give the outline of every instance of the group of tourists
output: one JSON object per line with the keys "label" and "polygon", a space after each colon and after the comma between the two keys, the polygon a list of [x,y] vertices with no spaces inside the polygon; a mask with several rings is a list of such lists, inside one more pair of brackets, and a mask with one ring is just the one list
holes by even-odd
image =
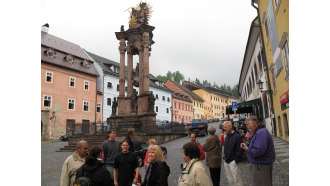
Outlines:
{"label": "group of tourists", "polygon": [[[190,142],[185,143],[182,148],[182,156],[185,163],[181,165],[181,173],[178,180],[178,186],[220,186],[221,163],[223,159],[227,179],[230,186],[243,186],[241,160],[245,150],[249,162],[253,186],[272,186],[272,165],[275,159],[275,154],[273,141],[270,134],[264,125],[260,125],[256,116],[250,116],[246,121],[248,130],[252,135],[249,145],[243,142],[240,135],[233,130],[232,122],[228,121],[224,122],[224,131],[221,131],[220,136],[216,135],[216,130],[212,125],[208,129],[209,137],[203,146],[196,139],[196,134],[192,133],[190,136]],[[144,180],[141,178],[139,162],[135,154],[132,139],[134,136],[134,129],[129,129],[126,137],[121,143],[116,140],[116,130],[111,129],[109,132],[109,139],[105,140],[102,147],[94,147],[89,151],[87,141],[83,140],[77,143],[76,151],[65,160],[62,170],[61,181],[61,186],[69,186],[78,185],[83,186],[85,182],[93,186],[168,186],[168,177],[170,173],[170,169],[166,162],[160,146],[155,139],[148,140],[148,149],[144,160],[145,172]],[[206,166],[209,168],[210,178],[202,162],[205,158]]]}

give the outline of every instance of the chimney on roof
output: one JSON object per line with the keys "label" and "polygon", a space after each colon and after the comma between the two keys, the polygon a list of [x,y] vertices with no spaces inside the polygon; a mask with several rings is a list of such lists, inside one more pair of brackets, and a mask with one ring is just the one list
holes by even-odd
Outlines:
{"label": "chimney on roof", "polygon": [[49,28],[49,24],[47,23],[42,26],[42,30],[40,31],[48,33]]}

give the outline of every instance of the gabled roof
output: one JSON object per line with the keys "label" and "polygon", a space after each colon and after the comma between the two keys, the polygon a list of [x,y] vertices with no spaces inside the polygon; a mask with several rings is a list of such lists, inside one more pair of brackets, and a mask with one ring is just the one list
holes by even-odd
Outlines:
{"label": "gabled roof", "polygon": [[226,91],[212,87],[205,87],[207,91],[208,90],[210,92],[217,94],[218,94],[229,97],[235,98],[237,97],[235,97],[230,93]]}
{"label": "gabled roof", "polygon": [[202,89],[207,91],[210,92],[221,95],[234,98],[238,99],[230,93],[226,91],[216,88],[208,86],[207,87],[201,84],[192,83],[192,82],[185,81],[183,82],[185,87],[187,86],[192,87],[193,87],[194,90],[198,89]]}
{"label": "gabled roof", "polygon": [[189,102],[193,102],[192,101],[188,96],[178,92],[173,92],[172,97],[178,99]]}
{"label": "gabled roof", "polygon": [[169,80],[166,81],[170,81],[180,88],[188,94],[195,99],[199,100],[200,101],[204,101],[203,99],[194,93],[186,87],[176,82],[169,79]]}
{"label": "gabled roof", "polygon": [[[93,64],[93,61],[88,60],[88,58],[85,54],[82,48],[78,45],[52,35],[46,32],[41,32],[41,62],[48,63],[54,65],[84,73],[95,76],[99,76]],[[44,52],[49,49],[47,48],[52,48],[54,49],[56,53],[55,57],[50,57]],[[73,64],[68,63],[64,58],[68,55],[69,54],[73,55],[74,59],[74,60]],[[82,60],[87,60],[90,64],[89,68],[86,68],[81,65]]]}
{"label": "gabled roof", "polygon": [[[96,62],[102,67],[104,73],[114,76],[119,77],[119,73],[114,72],[108,67],[115,66],[119,68],[120,64],[121,63],[118,63],[109,59],[107,59],[98,55],[92,53],[85,50],[86,53]],[[171,90],[166,87],[158,86],[155,82],[159,80],[156,78],[151,74],[149,74],[149,85],[152,87],[163,90],[168,92],[172,92]],[[127,78],[127,66],[125,66],[125,78]]]}
{"label": "gabled roof", "polygon": [[246,77],[247,77],[248,70],[251,63],[251,59],[253,55],[254,51],[260,32],[260,26],[258,20],[258,15],[251,23],[248,40],[247,42],[243,60],[240,74],[239,81],[239,85],[238,90],[239,88],[239,93],[242,93],[243,89],[244,82]]}
{"label": "gabled roof", "polygon": [[[103,70],[104,73],[119,77],[119,71],[118,73],[113,71],[111,68],[113,66],[118,67],[119,69],[120,63],[118,63],[109,59],[107,59],[98,55],[97,55],[85,50],[86,53],[96,62],[100,65]],[[127,68],[125,65],[125,76],[127,76]]]}

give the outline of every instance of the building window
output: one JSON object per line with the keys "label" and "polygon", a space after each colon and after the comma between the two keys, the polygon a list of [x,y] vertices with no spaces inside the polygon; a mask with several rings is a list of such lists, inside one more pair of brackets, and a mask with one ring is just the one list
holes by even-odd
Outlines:
{"label": "building window", "polygon": [[276,94],[277,90],[276,81],[275,66],[275,65],[273,62],[270,66],[270,69],[272,78],[273,90],[273,94]]}
{"label": "building window", "polygon": [[101,104],[97,103],[96,112],[99,113],[101,112]]}
{"label": "building window", "polygon": [[158,112],[158,106],[156,106],[156,112]]}
{"label": "building window", "polygon": [[68,109],[70,110],[74,110],[74,106],[75,102],[74,101],[76,100],[72,99],[69,99],[68,102]]}
{"label": "building window", "polygon": [[46,107],[50,108],[51,107],[51,103],[52,97],[51,96],[47,96],[45,95],[43,99],[43,106]]}
{"label": "building window", "polygon": [[169,108],[166,108],[166,112],[169,113]]}
{"label": "building window", "polygon": [[117,84],[117,91],[119,91],[119,84]]}
{"label": "building window", "polygon": [[89,81],[84,81],[84,90],[89,90]]}
{"label": "building window", "polygon": [[254,76],[253,71],[251,71],[252,83],[252,89],[254,89],[255,85]]}
{"label": "building window", "polygon": [[70,78],[69,86],[71,87],[75,87],[75,78],[71,77]]}
{"label": "building window", "polygon": [[281,40],[279,44],[279,49],[280,47],[282,52],[282,56],[284,63],[285,72],[286,74],[285,79],[288,80],[289,76],[289,50],[287,36],[287,32],[284,32]]}
{"label": "building window", "polygon": [[176,110],[176,102],[174,102],[174,107]]}
{"label": "building window", "polygon": [[108,82],[107,85],[108,88],[112,88],[112,83],[110,82]]}
{"label": "building window", "polygon": [[50,82],[51,83],[52,82],[53,72],[46,72],[46,82]]}
{"label": "building window", "polygon": [[254,69],[254,73],[256,82],[258,79],[258,73],[257,68],[257,64],[255,62]]}
{"label": "building window", "polygon": [[83,104],[83,111],[87,111],[85,112],[89,111],[89,102],[88,101],[84,101]]}
{"label": "building window", "polygon": [[181,104],[179,102],[179,107],[177,108],[182,109],[180,108]]}
{"label": "building window", "polygon": [[56,54],[55,50],[51,48],[49,48],[46,52],[46,54],[50,57],[54,57]]}
{"label": "building window", "polygon": [[107,98],[107,105],[111,106],[111,98]]}
{"label": "building window", "polygon": [[74,58],[71,54],[68,54],[65,58],[65,59],[68,63],[73,64]]}
{"label": "building window", "polygon": [[127,87],[125,87],[125,91],[127,92]]}
{"label": "building window", "polygon": [[166,101],[165,100],[165,96],[162,96],[162,100]]}
{"label": "building window", "polygon": [[156,94],[156,99],[158,99],[158,94]]}
{"label": "building window", "polygon": [[288,42],[286,41],[282,49],[282,54],[285,66],[286,77],[284,78],[287,80],[289,76],[289,53]]}
{"label": "building window", "polygon": [[89,68],[90,67],[90,63],[86,60],[83,60],[81,63],[82,66],[86,68]]}
{"label": "building window", "polygon": [[170,102],[170,98],[168,96],[167,101]]}
{"label": "building window", "polygon": [[258,77],[261,77],[263,73],[262,62],[261,53],[260,51],[257,57],[259,66],[260,76]]}

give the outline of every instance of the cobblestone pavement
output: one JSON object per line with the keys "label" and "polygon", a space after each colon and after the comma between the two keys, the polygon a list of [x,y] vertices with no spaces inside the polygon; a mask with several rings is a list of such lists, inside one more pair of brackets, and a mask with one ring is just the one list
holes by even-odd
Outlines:
{"label": "cobblestone pavement", "polygon": [[[54,152],[61,147],[65,146],[68,142],[42,142],[41,147],[41,186],[58,186],[60,178],[62,165],[65,160],[72,152]],[[289,185],[289,144],[277,137],[273,137],[275,148],[276,156],[276,160],[273,166],[273,186],[284,185]],[[182,145],[191,139],[188,137],[184,137],[167,143],[161,144],[167,148],[168,154],[166,161],[170,168],[171,173],[168,179],[169,183],[169,186],[176,186],[178,178],[180,174],[180,164],[184,162],[182,156]],[[251,182],[249,170],[249,162],[242,162],[243,176],[243,182],[245,186],[252,186]],[[222,162],[220,185],[226,186],[228,183],[225,173],[225,170]],[[199,137],[196,139],[203,145],[208,137],[209,136]],[[214,126],[217,130],[216,134],[219,134],[219,128],[218,130],[219,123],[211,123],[210,126]],[[140,171],[143,177],[145,175],[143,166]],[[205,164],[205,160],[203,160],[204,166]],[[206,166],[208,173],[209,174],[208,168]]]}

